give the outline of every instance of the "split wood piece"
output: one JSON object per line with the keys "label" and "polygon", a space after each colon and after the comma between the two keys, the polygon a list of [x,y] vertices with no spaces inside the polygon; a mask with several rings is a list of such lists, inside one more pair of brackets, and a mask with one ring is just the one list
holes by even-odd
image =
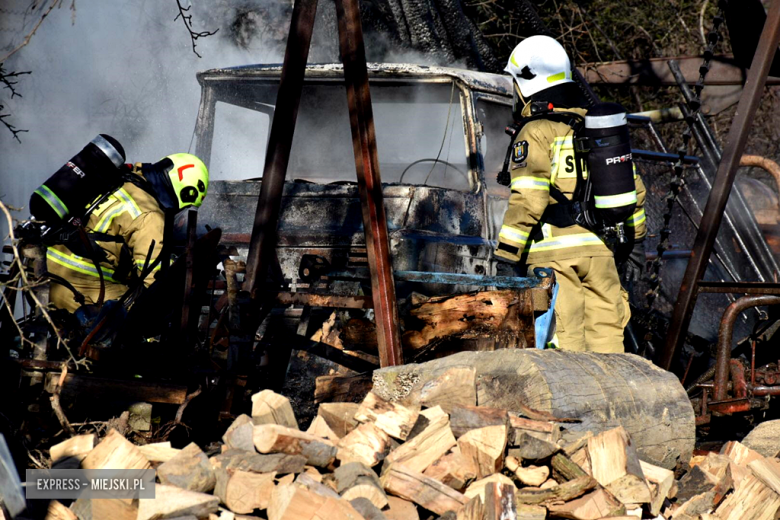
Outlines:
{"label": "split wood piece", "polygon": [[57,500],[52,500],[49,504],[46,515],[45,520],[77,520],[77,515],[70,509]]}
{"label": "split wood piece", "polygon": [[559,447],[555,444],[543,440],[524,432],[514,437],[510,454],[515,456],[522,460],[534,461],[538,461],[546,459],[550,457],[554,454],[559,451]]}
{"label": "split wood piece", "polygon": [[676,492],[677,501],[682,502],[702,493],[713,491],[715,504],[719,503],[722,499],[732,488],[734,484],[730,469],[731,464],[727,464],[719,468],[712,468],[716,471],[714,474],[707,471],[700,466],[694,466],[678,483],[678,488]]}
{"label": "split wood piece", "polygon": [[539,489],[548,489],[559,485],[559,484],[555,479],[551,478],[549,479],[539,486]]}
{"label": "split wood piece", "polygon": [[388,503],[386,494],[379,479],[374,471],[368,467],[358,462],[350,462],[336,469],[334,473],[336,486],[336,491],[346,500],[351,501],[360,497],[367,499],[375,506],[380,509],[384,508]]}
{"label": "split wood piece", "polygon": [[277,453],[285,453],[289,455],[300,455],[305,456],[308,464],[318,467],[326,467],[334,461],[338,449],[329,441],[295,429],[275,424],[263,424],[254,427],[253,439],[255,447],[262,454]]}
{"label": "split wood piece", "polygon": [[318,482],[308,474],[302,473],[296,478],[294,482],[321,496],[333,498],[338,500],[342,498],[338,493],[328,486]]}
{"label": "split wood piece", "polygon": [[698,520],[700,515],[712,511],[716,506],[714,491],[710,491],[697,495],[693,497],[685,502],[671,513],[672,520]]}
{"label": "split wood piece", "polygon": [[749,469],[755,477],[761,481],[765,485],[771,489],[776,493],[780,494],[780,463],[775,458],[770,459],[755,460],[748,464]]}
{"label": "split wood piece", "polygon": [[486,489],[489,484],[495,483],[503,485],[510,485],[515,487],[514,482],[506,476],[500,473],[496,473],[485,478],[476,481],[469,485],[464,494],[468,500],[478,496],[485,504],[486,496]]}
{"label": "split wood piece", "polygon": [[157,475],[160,480],[161,484],[176,486],[180,488],[203,493],[213,491],[216,482],[216,478],[208,458],[194,442],[187,446],[177,455],[157,468]]}
{"label": "split wood piece", "polygon": [[414,471],[423,472],[436,461],[445,455],[457,443],[452,433],[448,416],[442,410],[440,406],[422,411],[417,422],[424,422],[426,425],[422,431],[387,455],[385,463],[386,466],[397,462]]}
{"label": "split wood piece", "polygon": [[649,505],[649,510],[652,516],[657,516],[660,514],[664,501],[669,497],[669,493],[674,482],[674,473],[670,470],[653,465],[643,461],[639,461],[644,475],[651,488],[651,501]]}
{"label": "split wood piece", "polygon": [[579,520],[595,520],[607,517],[612,517],[626,514],[626,507],[604,489],[598,489],[579,498],[569,501],[562,505],[552,505],[548,506],[549,511],[557,517]]}
{"label": "split wood piece", "polygon": [[115,430],[110,430],[106,436],[82,461],[82,468],[87,469],[151,469],[149,461],[142,455],[137,446],[131,443]]}
{"label": "split wood piece", "polygon": [[303,471],[307,461],[306,457],[300,455],[274,454],[266,454],[268,455],[257,454],[254,450],[251,452],[233,449],[210,458],[210,463],[215,470],[220,469],[236,469],[244,471],[249,471],[257,473],[267,473],[274,472],[281,474],[299,473]]}
{"label": "split wood piece", "polygon": [[427,476],[433,478],[458,491],[463,491],[468,483],[476,478],[476,468],[472,459],[463,457],[457,446],[452,449],[451,453],[444,456],[426,469],[423,473]]}
{"label": "split wood piece", "polygon": [[368,372],[352,376],[335,375],[331,376],[320,376],[315,379],[315,388],[314,403],[320,403],[328,402],[333,403],[353,403],[362,401],[371,390],[373,386],[372,374]]}
{"label": "split wood piece", "polygon": [[253,418],[245,414],[240,414],[226,431],[222,438],[225,445],[230,449],[239,449],[249,451],[254,451],[253,434]]}
{"label": "split wood piece", "polygon": [[594,478],[590,477],[582,477],[547,489],[533,490],[520,489],[515,493],[516,501],[520,503],[534,505],[539,505],[551,503],[558,501],[566,502],[580,496],[594,489],[598,484]]}
{"label": "split wood piece", "polygon": [[269,390],[264,390],[252,396],[252,420],[255,425],[270,424],[275,424],[294,429],[299,429],[292,407],[288,398]]}
{"label": "split wood piece", "polygon": [[477,469],[477,478],[483,478],[501,470],[504,463],[504,456],[507,439],[507,428],[504,424],[499,426],[490,426],[470,431],[460,437],[457,442],[463,457],[473,461]]}
{"label": "split wood piece", "polygon": [[94,434],[87,434],[73,437],[55,445],[50,448],[50,458],[54,464],[67,458],[76,458],[80,463],[94,447],[95,438]]}
{"label": "split wood piece", "polygon": [[780,507],[780,496],[774,491],[753,475],[748,475],[737,487],[732,495],[726,498],[723,502],[715,511],[716,516],[722,520],[772,520],[776,518],[777,511]]}
{"label": "split wood piece", "polygon": [[546,520],[547,516],[547,509],[542,506],[516,503],[517,520]]}
{"label": "split wood piece", "polygon": [[359,497],[351,500],[350,503],[357,512],[366,520],[388,520],[381,510],[374,505],[368,498]]}
{"label": "split wood piece", "polygon": [[508,426],[509,422],[509,416],[506,410],[502,409],[484,407],[468,406],[453,409],[450,413],[451,430],[457,439],[469,431],[489,426],[497,426],[501,425]]}
{"label": "split wood piece", "polygon": [[590,475],[583,468],[563,453],[556,453],[551,459],[551,465],[554,473],[559,476],[564,481],[570,480]]}
{"label": "split wood piece", "polygon": [[419,520],[419,515],[416,506],[410,501],[394,496],[387,496],[388,504],[387,509],[383,511],[384,514],[387,520]]}
{"label": "split wood piece", "polygon": [[736,464],[747,467],[752,462],[755,460],[760,460],[764,458],[762,455],[737,441],[729,441],[721,449],[720,453],[728,457]]}
{"label": "split wood piece", "polygon": [[483,520],[485,517],[485,507],[480,496],[475,496],[470,499],[464,507],[457,512],[456,520]]}
{"label": "split wood piece", "polygon": [[346,436],[342,438],[338,445],[338,449],[337,458],[344,464],[351,462],[359,462],[369,467],[372,467],[384,459],[390,448],[390,438],[388,434],[378,428],[372,423],[366,423],[361,425]]}
{"label": "split wood piece", "polygon": [[137,446],[142,455],[147,458],[151,462],[156,462],[161,463],[166,462],[178,454],[182,450],[178,449],[172,448],[170,442],[163,442],[159,443],[154,443],[141,446]]}
{"label": "split wood piece", "polygon": [[514,495],[515,487],[516,486],[496,483],[489,483],[485,490],[485,495],[486,499],[484,508],[485,512],[484,517],[485,520],[504,520],[517,518]]}
{"label": "split wood piece", "polygon": [[622,426],[601,433],[588,440],[588,452],[590,459],[593,476],[600,484],[606,488],[623,504],[638,504],[651,502],[650,491],[644,477],[637,453],[628,434]]}
{"label": "split wood piece", "polygon": [[322,483],[323,479],[322,475],[315,467],[311,466],[306,466],[304,469],[303,473],[307,474],[308,475],[317,482]]}
{"label": "split wood piece", "polygon": [[588,452],[586,445],[571,455],[571,460],[576,464],[587,474],[592,476],[592,469]]}
{"label": "split wood piece", "polygon": [[139,500],[121,499],[100,499],[96,500],[91,500],[90,514],[92,520],[108,519],[113,520],[136,520],[139,515]]}
{"label": "split wood piece", "polygon": [[358,410],[360,405],[356,403],[339,403],[320,403],[318,411],[318,416],[325,420],[330,429],[341,439],[359,425],[358,421],[354,417]]}
{"label": "split wood piece", "polygon": [[339,442],[340,438],[330,427],[322,416],[317,415],[312,422],[306,432],[310,434],[327,440],[335,444]]}
{"label": "split wood piece", "polygon": [[424,384],[420,392],[420,402],[424,407],[432,408],[438,405],[448,414],[456,409],[468,406],[473,407],[477,405],[476,378],[476,370],[472,367],[452,367]]}
{"label": "split wood piece", "polygon": [[248,514],[257,509],[267,509],[271,495],[275,487],[275,473],[267,473],[263,474],[231,469],[221,470],[217,473],[217,481],[214,493],[226,507],[234,513],[243,514]]}
{"label": "split wood piece", "polygon": [[267,512],[269,520],[363,520],[362,516],[356,511],[350,503],[345,500],[322,496],[298,484],[290,484],[282,486],[278,486],[272,494]]}
{"label": "split wood piece", "polygon": [[375,423],[377,427],[384,431],[390,436],[400,440],[406,440],[417,420],[421,409],[421,404],[406,404],[388,401],[380,397],[375,392],[370,392],[361,404],[354,417],[359,422],[365,423],[370,421]]}
{"label": "split wood piece", "polygon": [[201,518],[206,518],[212,513],[216,513],[218,509],[219,498],[208,494],[185,490],[172,486],[157,484],[155,488],[155,498],[139,500],[137,520],[153,520],[191,515]]}
{"label": "split wood piece", "polygon": [[557,443],[560,439],[560,426],[554,423],[547,421],[534,420],[516,416],[509,414],[509,427],[510,425],[509,441],[510,445],[514,445],[514,439],[523,433],[533,436],[551,443]]}
{"label": "split wood piece", "polygon": [[279,486],[283,486],[285,485],[292,484],[295,480],[295,475],[293,474],[289,474],[277,479],[276,480],[276,481]]}
{"label": "split wood piece", "polygon": [[520,462],[516,457],[508,456],[505,461],[505,467],[515,474],[519,481],[528,486],[539,486],[547,480],[550,474],[550,469],[546,466],[533,466],[523,467]]}
{"label": "split wood piece", "polygon": [[388,492],[411,501],[437,514],[442,515],[448,511],[458,511],[468,500],[464,495],[443,484],[420,473],[407,469],[400,465],[392,465],[381,478],[382,487]]}

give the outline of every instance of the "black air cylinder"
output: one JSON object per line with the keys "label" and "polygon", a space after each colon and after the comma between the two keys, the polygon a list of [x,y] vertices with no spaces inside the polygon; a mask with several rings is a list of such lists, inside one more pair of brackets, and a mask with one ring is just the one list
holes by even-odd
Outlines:
{"label": "black air cylinder", "polygon": [[120,168],[125,163],[125,152],[120,143],[110,136],[101,133],[43,183],[32,195],[30,201],[30,210],[35,219],[43,221],[51,226],[83,216],[89,205],[99,196],[114,189],[121,183]]}

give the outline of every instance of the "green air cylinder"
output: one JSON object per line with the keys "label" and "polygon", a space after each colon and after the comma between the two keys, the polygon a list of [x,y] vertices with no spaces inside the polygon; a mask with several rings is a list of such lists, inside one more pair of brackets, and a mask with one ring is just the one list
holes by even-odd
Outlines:
{"label": "green air cylinder", "polygon": [[111,136],[100,134],[89,143],[42,184],[32,195],[30,201],[30,211],[34,218],[52,226],[82,217],[91,203],[100,196],[116,188],[121,182],[120,167],[125,163],[125,152],[120,143]]}
{"label": "green air cylinder", "polygon": [[623,222],[631,216],[635,210],[637,200],[627,118],[625,109],[617,103],[600,103],[589,109],[585,117],[585,127],[582,135],[587,138],[588,146],[587,162],[591,192],[588,196],[587,204],[590,209],[594,209],[596,214],[604,224],[613,225]]}

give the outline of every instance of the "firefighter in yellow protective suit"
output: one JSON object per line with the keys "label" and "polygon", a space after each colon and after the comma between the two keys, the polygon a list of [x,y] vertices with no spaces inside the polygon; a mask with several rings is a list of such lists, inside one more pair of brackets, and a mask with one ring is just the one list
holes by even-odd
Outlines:
{"label": "firefighter in yellow protective suit", "polygon": [[144,266],[153,267],[142,282],[148,288],[161,264],[156,260],[162,251],[166,211],[177,211],[189,206],[200,206],[206,194],[209,180],[207,168],[199,158],[190,154],[180,153],[167,156],[155,164],[136,164],[132,174],[142,176],[143,182],[126,182],[91,213],[85,225],[86,235],[92,246],[90,253],[76,254],[64,244],[50,246],[47,251],[47,265],[49,272],[55,276],[51,285],[50,300],[55,307],[74,312],[79,306],[71,289],[56,281],[59,276],[85,297],[85,304],[97,303],[101,288],[100,275],[95,264],[95,255],[104,280],[104,300],[117,300],[128,290],[127,282],[134,276],[139,276]]}
{"label": "firefighter in yellow protective suit", "polygon": [[[623,330],[630,317],[627,293],[622,289],[613,253],[601,236],[579,225],[558,227],[543,221],[542,217],[549,205],[557,203],[550,190],[552,185],[570,201],[577,185],[572,127],[563,122],[543,118],[533,120],[524,125],[514,141],[511,165],[511,194],[498,239],[497,256],[505,262],[526,262],[530,273],[536,267],[552,268],[560,288],[555,307],[556,331],[552,345],[565,350],[606,352],[623,352]],[[571,78],[571,66],[565,51],[554,39],[544,36],[533,36],[520,43],[513,52],[506,70],[514,77],[515,101],[515,118],[531,116],[532,108],[539,105],[553,112],[573,112],[584,116],[587,111],[585,101]],[[625,223],[625,229],[636,246],[629,259],[644,265],[644,252],[642,241],[645,235],[644,188],[640,178],[634,174],[636,191],[622,195],[623,200],[636,197],[636,211]]]}

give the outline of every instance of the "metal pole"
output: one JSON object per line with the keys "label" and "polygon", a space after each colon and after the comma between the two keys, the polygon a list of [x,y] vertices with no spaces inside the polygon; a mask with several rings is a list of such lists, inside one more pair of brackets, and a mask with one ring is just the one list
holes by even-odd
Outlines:
{"label": "metal pole", "polygon": [[780,0],[774,0],[771,5],[735,116],[726,139],[726,143],[721,161],[699,227],[693,249],[693,256],[689,262],[679,291],[660,364],[664,368],[668,370],[685,337],[692,316],[697,295],[697,284],[702,278],[706,269],[732,187],[736,173],[748,136],[748,132],[760,100],[766,79],[780,40]]}
{"label": "metal pole", "polygon": [[369,267],[371,275],[372,295],[374,306],[380,362],[382,367],[402,364],[402,348],[400,338],[398,313],[389,247],[389,242],[379,166],[363,37],[358,0],[336,0],[337,15],[339,27],[340,47],[343,62],[353,141],[356,170],[361,201]]}
{"label": "metal pole", "polygon": [[[243,287],[254,301],[258,299],[258,288],[265,279],[273,251],[276,246],[276,234],[283,190],[300,100],[317,7],[317,0],[296,0],[294,6],[274,115],[268,142],[263,176],[248,253],[246,277]],[[257,143],[260,147],[266,143]]]}

